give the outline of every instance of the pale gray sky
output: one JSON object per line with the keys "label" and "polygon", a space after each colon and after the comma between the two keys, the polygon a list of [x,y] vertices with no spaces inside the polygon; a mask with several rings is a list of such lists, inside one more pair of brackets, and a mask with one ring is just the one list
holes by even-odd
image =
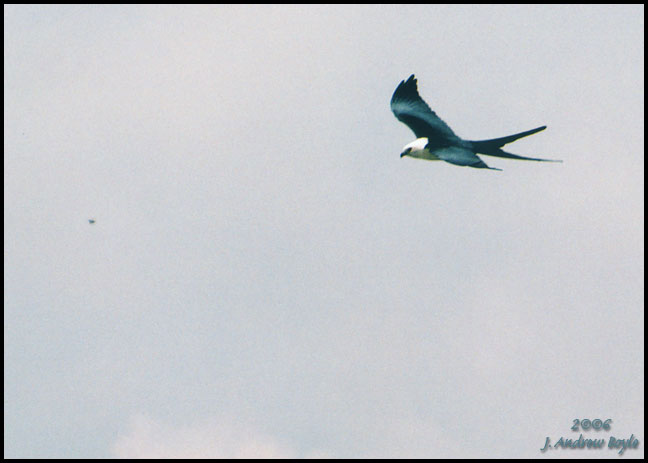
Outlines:
{"label": "pale gray sky", "polygon": [[[644,213],[644,6],[79,6],[4,6],[4,149],[5,457],[270,457],[611,457],[612,450],[556,450],[541,454],[546,439],[575,438],[573,419],[613,419],[612,431],[583,431],[586,438],[639,437],[640,449],[626,451],[625,458],[644,456]],[[500,137],[546,124],[547,130],[509,146],[512,153],[565,160],[561,165],[486,158],[501,173],[398,157],[414,135],[390,113],[389,100],[398,83],[416,72],[422,97],[460,136],[471,139]]]}

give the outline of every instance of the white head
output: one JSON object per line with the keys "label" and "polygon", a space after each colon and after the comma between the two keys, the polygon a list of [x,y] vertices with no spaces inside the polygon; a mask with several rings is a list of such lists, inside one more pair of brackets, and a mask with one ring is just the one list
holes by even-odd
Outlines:
{"label": "white head", "polygon": [[427,151],[425,147],[428,143],[428,138],[419,138],[404,147],[402,152],[400,155],[401,159],[404,156],[408,156],[420,158],[421,157],[425,157]]}

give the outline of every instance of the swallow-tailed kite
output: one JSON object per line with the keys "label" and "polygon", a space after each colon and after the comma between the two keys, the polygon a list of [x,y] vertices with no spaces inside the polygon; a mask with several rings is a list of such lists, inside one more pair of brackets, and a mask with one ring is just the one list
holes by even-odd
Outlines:
{"label": "swallow-tailed kite", "polygon": [[501,147],[520,138],[531,135],[544,130],[546,126],[539,127],[528,131],[500,138],[477,141],[463,140],[454,133],[447,124],[436,115],[419,95],[415,76],[411,75],[407,81],[401,81],[394,93],[391,100],[391,108],[398,120],[406,124],[418,138],[404,147],[400,157],[407,156],[429,160],[442,160],[455,165],[502,170],[487,166],[477,155],[477,153],[497,157],[524,160],[555,162],[563,162],[551,160],[519,156],[503,151]]}

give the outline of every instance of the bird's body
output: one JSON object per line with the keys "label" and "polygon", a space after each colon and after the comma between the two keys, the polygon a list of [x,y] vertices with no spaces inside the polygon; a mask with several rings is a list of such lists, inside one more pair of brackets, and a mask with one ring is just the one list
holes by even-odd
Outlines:
{"label": "bird's body", "polygon": [[428,137],[421,137],[423,138],[418,138],[404,147],[402,152],[401,157],[406,155],[411,157],[429,160],[434,161],[440,160],[438,156],[437,156],[427,148],[429,141]]}
{"label": "bird's body", "polygon": [[428,160],[442,160],[456,165],[499,170],[488,166],[478,157],[477,153],[493,156],[513,159],[554,162],[562,162],[520,156],[505,152],[501,147],[515,140],[544,130],[546,126],[539,127],[535,129],[501,138],[477,141],[464,140],[456,135],[445,122],[438,117],[418,94],[416,78],[412,75],[407,81],[402,81],[394,92],[391,102],[391,108],[397,118],[410,127],[418,138],[404,147],[400,157],[406,156]]}

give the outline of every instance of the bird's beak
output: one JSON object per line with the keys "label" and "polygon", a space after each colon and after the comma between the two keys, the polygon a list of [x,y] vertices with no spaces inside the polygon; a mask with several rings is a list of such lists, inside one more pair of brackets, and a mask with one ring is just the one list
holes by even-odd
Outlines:
{"label": "bird's beak", "polygon": [[404,152],[400,154],[400,156],[401,158],[407,154]]}

